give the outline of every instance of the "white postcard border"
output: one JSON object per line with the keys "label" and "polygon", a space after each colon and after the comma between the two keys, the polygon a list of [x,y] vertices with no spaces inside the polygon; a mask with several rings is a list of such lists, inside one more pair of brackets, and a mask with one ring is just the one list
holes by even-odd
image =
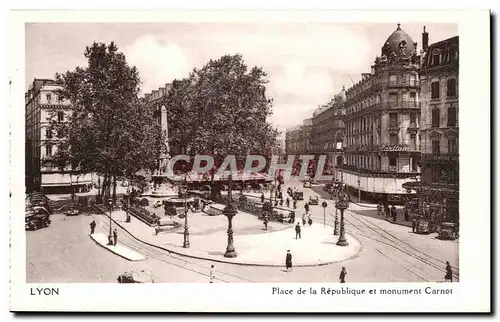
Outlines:
{"label": "white postcard border", "polygon": [[[99,11],[42,11],[12,12],[10,17],[8,66],[11,79],[10,105],[11,141],[10,187],[12,195],[10,204],[11,232],[11,310],[49,311],[231,311],[367,312],[396,311],[402,312],[425,311],[488,311],[490,307],[490,182],[490,42],[489,12],[483,11],[308,11],[165,11]],[[99,284],[27,284],[24,220],[24,114],[22,100],[25,89],[24,22],[168,22],[235,22],[248,21],[273,23],[292,22],[382,22],[387,23],[424,22],[458,23],[460,40],[460,167],[460,211],[461,215],[460,260],[460,283],[445,285],[453,289],[452,296],[376,296],[368,297],[306,295],[284,296],[271,295],[271,287],[276,286],[292,289],[330,287],[339,288],[340,284],[244,284],[153,284],[149,285]],[[444,287],[442,283],[431,284],[409,283],[388,283],[372,284],[352,283],[343,286],[358,289]],[[30,295],[30,287],[59,287],[60,296],[44,297]]]}

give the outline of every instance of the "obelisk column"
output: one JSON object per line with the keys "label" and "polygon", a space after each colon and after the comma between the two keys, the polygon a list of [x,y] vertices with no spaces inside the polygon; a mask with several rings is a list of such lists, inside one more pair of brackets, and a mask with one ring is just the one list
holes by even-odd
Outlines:
{"label": "obelisk column", "polygon": [[168,127],[167,112],[166,108],[163,104],[161,107],[161,118],[160,122],[162,131],[162,133],[165,133],[165,137],[163,143],[162,141],[162,146],[159,159],[160,159],[160,167],[159,172],[161,173],[166,166],[169,159],[170,159],[168,137]]}

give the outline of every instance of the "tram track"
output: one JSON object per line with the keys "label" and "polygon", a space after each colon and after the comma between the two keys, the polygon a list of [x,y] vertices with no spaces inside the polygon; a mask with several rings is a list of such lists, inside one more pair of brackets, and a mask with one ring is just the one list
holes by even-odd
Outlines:
{"label": "tram track", "polygon": [[[423,270],[415,268],[415,263],[413,263],[408,260],[394,254],[390,255],[383,251],[378,247],[374,247],[375,251],[388,258],[392,262],[403,268],[410,273],[425,282],[434,281],[437,277]],[[349,227],[354,228],[358,231],[352,232],[354,235],[363,237],[376,242],[380,244],[383,244],[394,248],[392,244],[391,244],[386,241],[381,240],[368,235],[360,228],[356,225],[350,221],[344,218],[347,223],[349,223]],[[398,250],[401,252],[401,250],[396,248]],[[402,254],[410,255],[406,253]],[[396,260],[398,258],[399,262]]]}
{"label": "tram track", "polygon": [[[382,240],[376,238],[370,237],[373,240],[391,247],[417,260],[422,263],[435,269],[443,273],[447,273],[445,268],[446,263],[430,255],[423,252],[406,242],[395,236],[378,225],[368,220],[358,218],[360,217],[349,213],[349,218],[354,219],[364,227],[369,230],[377,234]],[[344,218],[350,225],[366,235],[366,231],[362,229],[352,221],[346,218],[346,214]],[[459,269],[453,266],[452,267],[452,271],[454,280],[459,281]]]}
{"label": "tram track", "polygon": [[[118,226],[119,230],[123,232],[120,236],[120,243],[138,252],[143,254],[147,257],[152,258],[167,264],[204,276],[209,277],[209,274],[204,271],[208,268],[203,265],[179,256],[173,255],[166,250],[160,248],[141,241],[137,239],[129,232]],[[247,282],[253,283],[254,281],[217,269],[216,273],[217,275],[216,280],[227,283],[243,282]],[[110,226],[108,220],[97,214],[90,215],[97,221],[98,221],[105,230],[109,230]],[[196,267],[186,267],[187,265]],[[203,268],[203,271],[198,268]],[[224,277],[218,277],[222,275]]]}

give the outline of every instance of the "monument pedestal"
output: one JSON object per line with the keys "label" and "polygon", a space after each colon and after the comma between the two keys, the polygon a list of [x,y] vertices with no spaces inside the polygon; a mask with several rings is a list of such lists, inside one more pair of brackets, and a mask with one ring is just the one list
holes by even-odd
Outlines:
{"label": "monument pedestal", "polygon": [[156,189],[151,190],[151,197],[159,198],[168,197],[176,197],[178,196],[178,192],[169,184],[165,183],[162,183],[158,185],[157,184]]}

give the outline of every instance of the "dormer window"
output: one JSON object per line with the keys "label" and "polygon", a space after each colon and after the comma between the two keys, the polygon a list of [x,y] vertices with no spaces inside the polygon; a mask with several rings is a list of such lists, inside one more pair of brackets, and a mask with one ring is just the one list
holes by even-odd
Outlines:
{"label": "dormer window", "polygon": [[434,65],[435,66],[440,64],[440,55],[439,53],[435,53],[434,55],[433,53],[432,60],[432,65]]}

